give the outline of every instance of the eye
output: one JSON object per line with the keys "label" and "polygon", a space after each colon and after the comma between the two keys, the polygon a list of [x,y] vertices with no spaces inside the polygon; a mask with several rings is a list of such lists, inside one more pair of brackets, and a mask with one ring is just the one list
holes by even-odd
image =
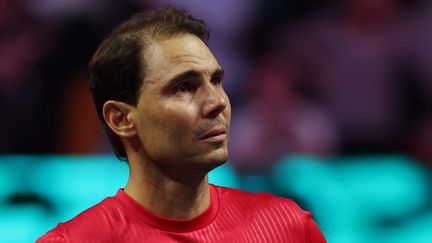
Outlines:
{"label": "eye", "polygon": [[179,84],[173,88],[173,91],[174,93],[179,92],[191,92],[193,89],[192,85],[190,85],[190,84],[186,82],[183,82]]}
{"label": "eye", "polygon": [[214,85],[216,86],[222,83],[222,78],[220,77],[212,77],[212,78],[210,82]]}

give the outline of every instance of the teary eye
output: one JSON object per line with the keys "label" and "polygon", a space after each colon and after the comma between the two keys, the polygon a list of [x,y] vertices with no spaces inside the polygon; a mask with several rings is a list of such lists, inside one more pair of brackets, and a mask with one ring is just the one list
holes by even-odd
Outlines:
{"label": "teary eye", "polygon": [[218,77],[212,77],[211,81],[210,82],[214,85],[216,86],[217,85],[221,84],[222,80],[221,77],[217,76]]}
{"label": "teary eye", "polygon": [[192,91],[192,86],[188,83],[187,82],[183,82],[174,87],[173,91],[174,93],[177,92],[188,92]]}

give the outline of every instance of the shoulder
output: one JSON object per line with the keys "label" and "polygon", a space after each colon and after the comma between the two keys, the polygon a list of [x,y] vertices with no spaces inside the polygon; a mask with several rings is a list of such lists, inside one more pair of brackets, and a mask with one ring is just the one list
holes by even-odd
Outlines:
{"label": "shoulder", "polygon": [[222,211],[236,211],[240,215],[244,215],[243,222],[259,222],[260,227],[265,227],[265,225],[276,225],[280,232],[285,232],[286,235],[290,235],[294,232],[298,235],[302,235],[306,238],[307,242],[325,243],[325,239],[314,221],[310,212],[305,211],[296,203],[291,199],[275,196],[271,194],[262,192],[258,193],[254,193],[241,190],[215,186],[218,193]]}
{"label": "shoulder", "polygon": [[65,230],[63,228],[62,230],[62,225],[60,223],[57,227],[52,230],[51,230],[44,235],[38,239],[37,238],[36,243],[66,243],[67,241],[61,232]]}
{"label": "shoulder", "polygon": [[121,206],[114,198],[110,197],[92,207],[82,212],[70,220],[59,224],[36,241],[38,243],[49,243],[72,242],[79,242],[79,239],[75,238],[78,236],[88,238],[95,236],[99,237],[103,235],[110,236],[114,223],[120,221],[123,216],[121,212]]}
{"label": "shoulder", "polygon": [[275,206],[290,209],[294,211],[299,214],[303,214],[305,213],[293,200],[286,198],[275,196],[269,193],[263,192],[250,192],[237,189],[230,188],[218,186],[214,186],[217,191],[221,201],[230,203],[231,202],[237,202],[241,201],[245,205],[251,205],[259,207],[273,207]]}
{"label": "shoulder", "polygon": [[306,219],[310,217],[310,213],[302,210],[293,200],[286,198],[275,196],[271,194],[262,192],[256,193],[229,188],[216,186],[216,189],[218,193],[221,206],[222,207],[230,208],[246,214],[250,216],[257,215],[263,215],[269,218],[279,219],[282,222],[290,222],[301,226]]}

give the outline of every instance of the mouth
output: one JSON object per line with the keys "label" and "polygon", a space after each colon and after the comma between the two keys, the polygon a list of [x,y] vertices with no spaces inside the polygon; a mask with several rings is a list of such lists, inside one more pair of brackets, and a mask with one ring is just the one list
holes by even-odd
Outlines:
{"label": "mouth", "polygon": [[200,137],[199,136],[199,140],[210,142],[222,142],[226,140],[227,134],[226,128],[222,126],[218,126],[210,130]]}

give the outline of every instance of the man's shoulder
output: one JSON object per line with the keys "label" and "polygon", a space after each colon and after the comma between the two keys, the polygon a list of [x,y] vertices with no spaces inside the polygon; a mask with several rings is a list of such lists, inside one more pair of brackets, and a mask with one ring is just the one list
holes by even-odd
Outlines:
{"label": "man's shoulder", "polygon": [[269,193],[263,192],[249,192],[236,189],[221,187],[215,187],[218,191],[221,208],[221,215],[229,215],[233,214],[237,215],[241,215],[241,223],[253,225],[258,224],[270,231],[272,231],[270,226],[274,223],[278,224],[279,233],[283,232],[287,234],[291,234],[288,232],[306,232],[308,227],[308,221],[311,220],[311,215],[309,212],[302,210],[300,206],[291,199],[275,196]]}
{"label": "man's shoulder", "polygon": [[303,214],[304,212],[292,199],[276,196],[266,192],[251,192],[238,189],[224,187],[218,186],[214,186],[218,192],[221,201],[231,203],[240,203],[244,206],[258,207],[259,208],[278,207],[287,208],[298,213],[299,214]]}
{"label": "man's shoulder", "polygon": [[36,241],[38,243],[56,243],[73,241],[69,237],[78,235],[87,236],[95,235],[99,236],[111,231],[115,221],[121,220],[122,216],[122,211],[120,203],[115,200],[114,197],[108,197],[97,204],[85,210],[73,218],[63,223],[59,223],[56,227],[48,232]]}

